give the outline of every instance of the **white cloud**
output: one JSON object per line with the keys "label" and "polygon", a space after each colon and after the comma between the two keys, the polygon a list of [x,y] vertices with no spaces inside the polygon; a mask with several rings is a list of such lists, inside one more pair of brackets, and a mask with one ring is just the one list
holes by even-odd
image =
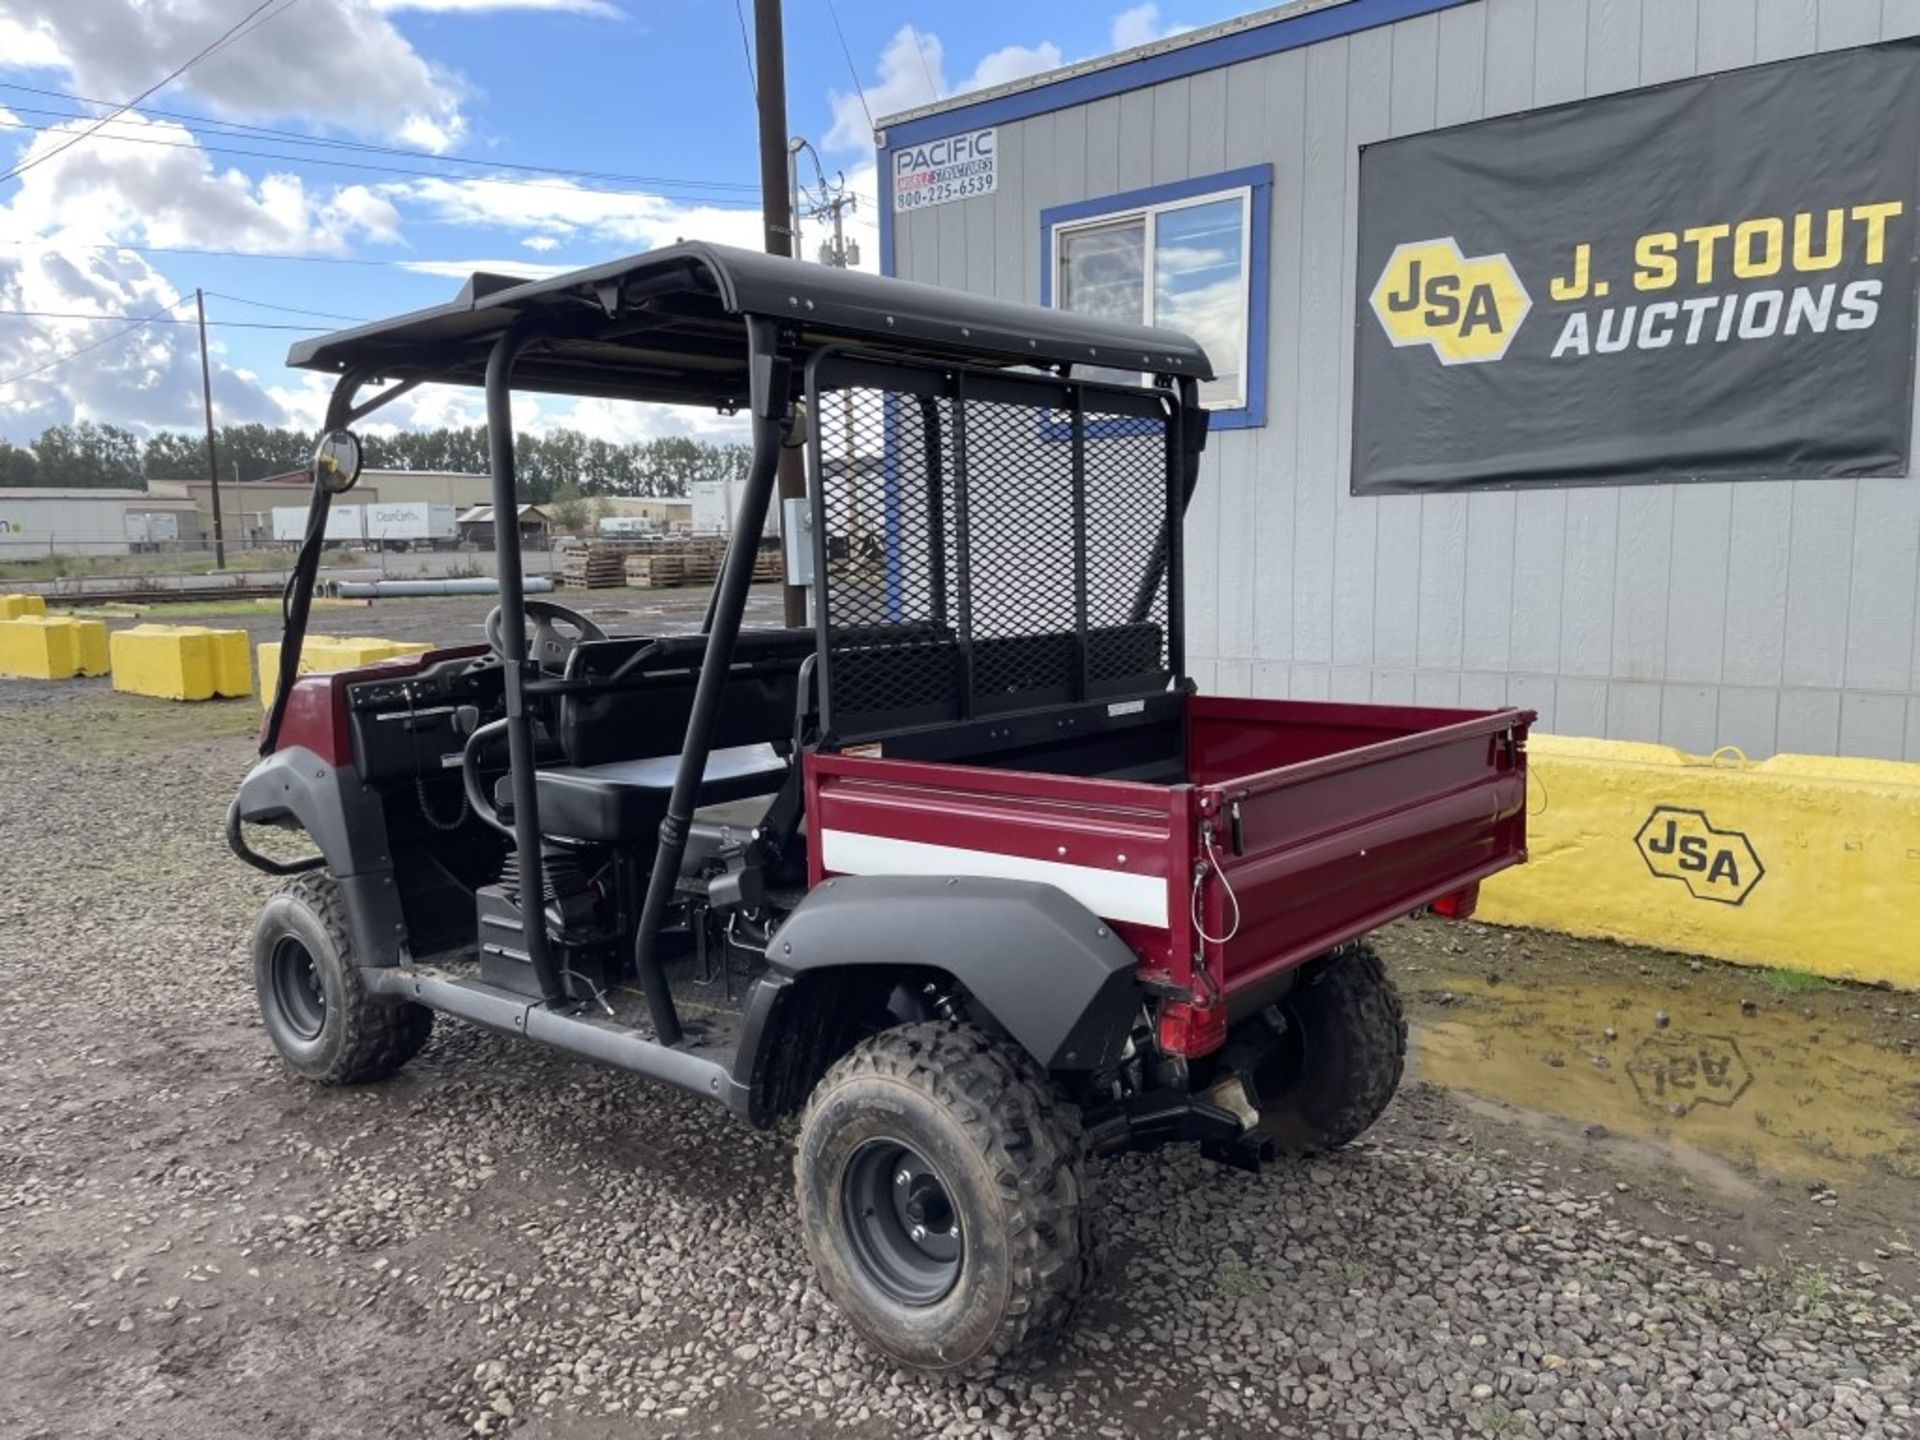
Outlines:
{"label": "white cloud", "polygon": [[1059,47],[1051,42],[1043,42],[1036,46],[1008,45],[982,58],[971,75],[954,88],[960,92],[989,88],[1061,67],[1065,60]]}
{"label": "white cloud", "polygon": [[1190,30],[1192,26],[1181,23],[1162,23],[1159,7],[1156,3],[1143,3],[1121,13],[1112,22],[1110,40],[1113,51],[1121,51],[1149,44]]}
{"label": "white cloud", "polygon": [[558,248],[560,242],[550,236],[536,234],[522,239],[521,244],[526,248],[540,253],[544,253]]}
{"label": "white cloud", "polygon": [[1033,46],[1010,44],[983,57],[971,73],[951,87],[945,77],[945,46],[938,36],[907,25],[898,30],[883,49],[879,61],[879,83],[864,88],[865,106],[860,93],[829,91],[829,102],[834,118],[824,143],[828,149],[838,151],[871,150],[871,128],[867,119],[868,111],[876,118],[921,106],[953,94],[994,86],[1059,67],[1064,61],[1059,47],[1048,40]]}
{"label": "white cloud", "polygon": [[[9,438],[22,442],[52,424],[91,420],[140,430],[197,425],[201,414],[200,375],[195,330],[187,325],[160,323],[137,328],[118,318],[94,321],[26,320],[0,328],[0,379],[51,367],[0,389],[0,422]],[[149,315],[171,305],[176,318],[188,312],[180,306],[182,295],[132,253],[59,247],[60,236],[53,236],[54,248],[0,256],[0,308],[98,314],[105,316]],[[224,422],[275,422],[283,418],[279,405],[249,374],[226,366],[217,333],[213,342],[215,407]],[[105,341],[73,362],[52,365],[60,356]]]}
{"label": "white cloud", "polygon": [[438,223],[504,231],[553,241],[586,240],[644,250],[681,239],[699,239],[757,248],[763,239],[758,209],[692,205],[647,192],[596,190],[561,180],[529,185],[484,178],[430,178],[379,186],[381,195],[404,209],[422,211]]}
{"label": "white cloud", "polygon": [[464,281],[475,273],[509,276],[529,280],[548,278],[579,267],[573,265],[545,264],[521,258],[507,259],[437,260],[406,260],[398,262],[399,268],[421,274],[447,277]]}
{"label": "white cloud", "polygon": [[[443,150],[457,142],[467,127],[460,108],[465,88],[457,78],[422,57],[372,0],[304,0],[282,9],[189,69],[167,93],[190,92],[222,115],[255,120],[293,117]],[[164,60],[184,59],[209,44],[246,11],[226,0],[0,0],[0,66],[64,70],[81,95],[132,96],[152,84]]]}
{"label": "white cloud", "polygon": [[[219,170],[183,127],[134,114],[25,172],[0,210],[0,233],[25,244],[0,251],[0,308],[113,316],[148,315],[183,298],[167,280],[132,250],[102,249],[103,243],[172,248],[216,248],[258,252],[341,254],[358,241],[397,241],[398,215],[390,201],[361,185],[318,190],[296,175],[273,173],[256,180],[235,169]],[[192,327],[162,324],[129,330],[123,320],[18,319],[0,327],[0,378],[24,374],[95,341],[106,340],[97,350],[0,390],[0,413],[9,436],[24,439],[50,424],[89,419],[140,429],[194,424],[200,408],[197,348]],[[217,330],[213,347],[215,403],[222,420],[278,422],[284,413],[278,401],[250,374],[227,365]],[[83,122],[36,135],[23,154],[48,153]]]}
{"label": "white cloud", "polygon": [[604,18],[620,18],[623,13],[607,0],[373,0],[374,7],[385,13],[408,11],[435,13],[483,13],[513,10],[574,13]]}
{"label": "white cloud", "polygon": [[[255,180],[237,169],[219,170],[184,126],[129,113],[105,130],[54,154],[21,175],[15,195],[0,209],[6,232],[16,238],[80,233],[91,239],[169,247],[206,247],[261,252],[342,254],[356,237],[389,243],[397,240],[398,215],[390,201],[363,185],[315,189],[298,175],[277,173]],[[52,153],[86,122],[74,122],[34,135],[22,158]]]}
{"label": "white cloud", "polygon": [[13,5],[0,6],[0,56],[4,56],[8,65],[14,68],[64,68],[64,53],[58,39],[48,24],[37,18],[13,14]]}

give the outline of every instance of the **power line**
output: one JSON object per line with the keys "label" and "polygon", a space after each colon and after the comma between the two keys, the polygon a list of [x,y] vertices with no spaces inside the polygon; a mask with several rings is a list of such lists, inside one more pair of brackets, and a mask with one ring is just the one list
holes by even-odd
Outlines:
{"label": "power line", "polygon": [[241,304],[294,314],[354,323],[367,323],[367,317],[349,315],[290,306],[278,303],[238,296],[212,290],[204,290],[205,295]]}
{"label": "power line", "polygon": [[209,54],[216,53],[245,38],[259,28],[289,10],[299,0],[286,0],[277,9],[250,22],[241,22],[244,26],[229,37],[218,42],[210,49]]}
{"label": "power line", "polygon": [[[141,324],[159,323],[192,324],[197,322],[181,318],[144,317],[96,312],[68,312],[16,309],[0,309],[0,317],[70,320],[95,320],[126,321]],[[306,326],[261,322],[233,321],[208,321],[208,325],[216,325],[227,328],[286,331],[313,333],[327,330],[325,326]]]}
{"label": "power line", "polygon": [[[453,154],[436,154],[409,148],[334,137],[305,135],[293,130],[222,120],[194,113],[145,107],[141,114],[214,129],[215,134],[247,139],[255,137],[311,147],[429,160],[435,163],[605,181],[653,187],[672,187],[752,192],[756,187],[748,183],[599,171],[526,162],[514,162]],[[0,81],[0,88],[101,107],[111,103],[56,89]],[[25,105],[10,106],[16,113],[44,115],[61,119],[86,119],[84,115]]]}
{"label": "power line", "polygon": [[934,99],[940,99],[940,88],[937,82],[925,49],[923,38],[917,25],[909,25],[924,72]]}
{"label": "power line", "polygon": [[[261,0],[242,19],[155,83],[112,111],[107,116],[39,155],[23,160],[0,177],[1,184],[81,143],[116,118],[175,79],[202,59],[222,48],[246,29],[248,25],[275,4],[278,0]],[[298,0],[285,0],[280,13]]]}
{"label": "power line", "polygon": [[137,318],[123,329],[94,342],[80,347],[33,368],[0,381],[0,388],[5,388],[34,377],[117,340],[123,340],[152,323],[169,317],[168,313],[183,303],[185,299],[179,300],[144,318]]}
{"label": "power line", "polygon": [[870,134],[876,129],[872,113],[865,99],[864,88],[845,36],[834,0],[827,0],[828,8],[855,90],[867,119]]}
{"label": "power line", "polygon": [[[299,155],[206,144],[198,141],[175,141],[152,136],[113,134],[103,138],[116,143],[128,143],[279,161],[292,164],[322,166],[359,171],[456,181],[468,178],[422,168],[387,165],[367,161],[335,159],[314,155]],[[576,196],[585,193],[620,196],[642,193],[584,186],[490,176],[474,177],[484,184],[557,191]],[[732,201],[696,195],[664,196],[721,208],[753,208],[742,201]],[[0,128],[22,129],[44,133],[58,127],[18,121],[0,121]],[[680,182],[692,187],[704,187],[710,182],[690,181]]]}
{"label": "power line", "polygon": [[396,260],[316,255],[307,255],[205,248],[144,246],[118,242],[52,242],[39,237],[26,239],[0,237],[0,245],[37,246],[41,248],[62,250],[85,249],[108,251],[123,250],[142,255],[171,255],[355,266],[406,268],[435,263],[431,260]]}
{"label": "power line", "polygon": [[758,96],[758,84],[755,72],[751,42],[741,0],[735,0],[736,15],[738,22],[746,71],[751,93],[757,104]]}

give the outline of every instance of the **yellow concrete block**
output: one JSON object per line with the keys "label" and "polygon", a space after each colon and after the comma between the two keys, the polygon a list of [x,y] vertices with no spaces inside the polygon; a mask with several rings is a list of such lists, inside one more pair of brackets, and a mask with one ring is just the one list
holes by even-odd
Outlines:
{"label": "yellow concrete block", "polygon": [[74,637],[76,673],[83,676],[103,676],[110,672],[111,663],[108,631],[105,620],[76,619],[71,621]]}
{"label": "yellow concrete block", "polygon": [[0,620],[0,674],[33,679],[65,679],[80,675],[106,674],[109,663],[105,622],[62,616],[26,615],[8,620]]}
{"label": "yellow concrete block", "polygon": [[[422,653],[433,648],[431,642],[401,642],[372,637],[342,637],[308,634],[302,646],[299,673],[303,675],[335,672],[357,668],[402,656]],[[270,706],[279,671],[281,642],[267,641],[257,647],[263,706]]]}
{"label": "yellow concrete block", "polygon": [[30,616],[46,614],[44,598],[36,594],[0,594],[0,621]]}
{"label": "yellow concrete block", "polygon": [[1495,924],[1527,925],[1833,977],[1920,987],[1920,764],[1788,755],[1753,764],[1733,752],[1701,758],[1668,747],[1536,735],[1529,742],[1529,863],[1485,882],[1477,917]]}
{"label": "yellow concrete block", "polygon": [[42,617],[24,617],[0,621],[0,676],[47,680],[71,678],[75,673],[75,653],[71,638],[61,629],[48,625]]}
{"label": "yellow concrete block", "polygon": [[251,689],[245,631],[144,623],[113,634],[111,642],[115,688],[126,692],[179,700],[196,700],[249,694]]}
{"label": "yellow concrete block", "polygon": [[254,691],[247,632],[239,629],[209,629],[210,647],[212,651],[215,694],[220,697],[234,698],[248,696]]}

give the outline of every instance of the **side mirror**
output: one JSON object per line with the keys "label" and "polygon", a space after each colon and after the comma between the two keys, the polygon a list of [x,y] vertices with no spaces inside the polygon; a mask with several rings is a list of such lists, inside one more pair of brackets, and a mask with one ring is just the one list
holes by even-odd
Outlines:
{"label": "side mirror", "polygon": [[329,433],[322,438],[314,454],[313,471],[322,488],[331,494],[340,494],[352,488],[359,478],[362,468],[362,450],[359,438],[347,429],[339,429]]}

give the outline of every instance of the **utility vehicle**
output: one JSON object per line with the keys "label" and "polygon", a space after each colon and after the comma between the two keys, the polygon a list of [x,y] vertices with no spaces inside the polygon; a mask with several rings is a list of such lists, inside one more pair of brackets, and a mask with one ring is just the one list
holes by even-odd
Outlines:
{"label": "utility vehicle", "polygon": [[[1182,524],[1208,429],[1197,395],[1208,357],[1185,335],[690,243],[535,283],[477,275],[451,304],[295,345],[291,363],[336,375],[261,753],[227,818],[233,851],[290,883],[264,905],[253,944],[254,977],[267,1033],[295,1072],[335,1085],[387,1076],[423,1047],[436,1011],[616,1066],[720,1103],[756,1127],[796,1113],[798,1222],[822,1287],[873,1346],[910,1367],[981,1367],[1064,1326],[1094,1262],[1093,1156],[1182,1142],[1244,1168],[1348,1142],[1381,1114],[1403,1071],[1405,1023],[1365,933],[1410,911],[1468,914],[1481,879],[1523,858],[1526,714],[1202,696],[1184,669]],[[741,411],[753,441],[746,495],[698,634],[614,636],[564,604],[525,598],[514,527],[496,527],[499,596],[486,641],[335,675],[298,675],[329,503],[358,473],[352,423],[425,382],[484,386],[496,514],[516,504],[513,388]],[[787,564],[812,587],[810,626],[741,626],[782,447],[805,448],[806,497],[786,512]],[[304,830],[318,853],[290,863],[257,850],[247,825]]]}

